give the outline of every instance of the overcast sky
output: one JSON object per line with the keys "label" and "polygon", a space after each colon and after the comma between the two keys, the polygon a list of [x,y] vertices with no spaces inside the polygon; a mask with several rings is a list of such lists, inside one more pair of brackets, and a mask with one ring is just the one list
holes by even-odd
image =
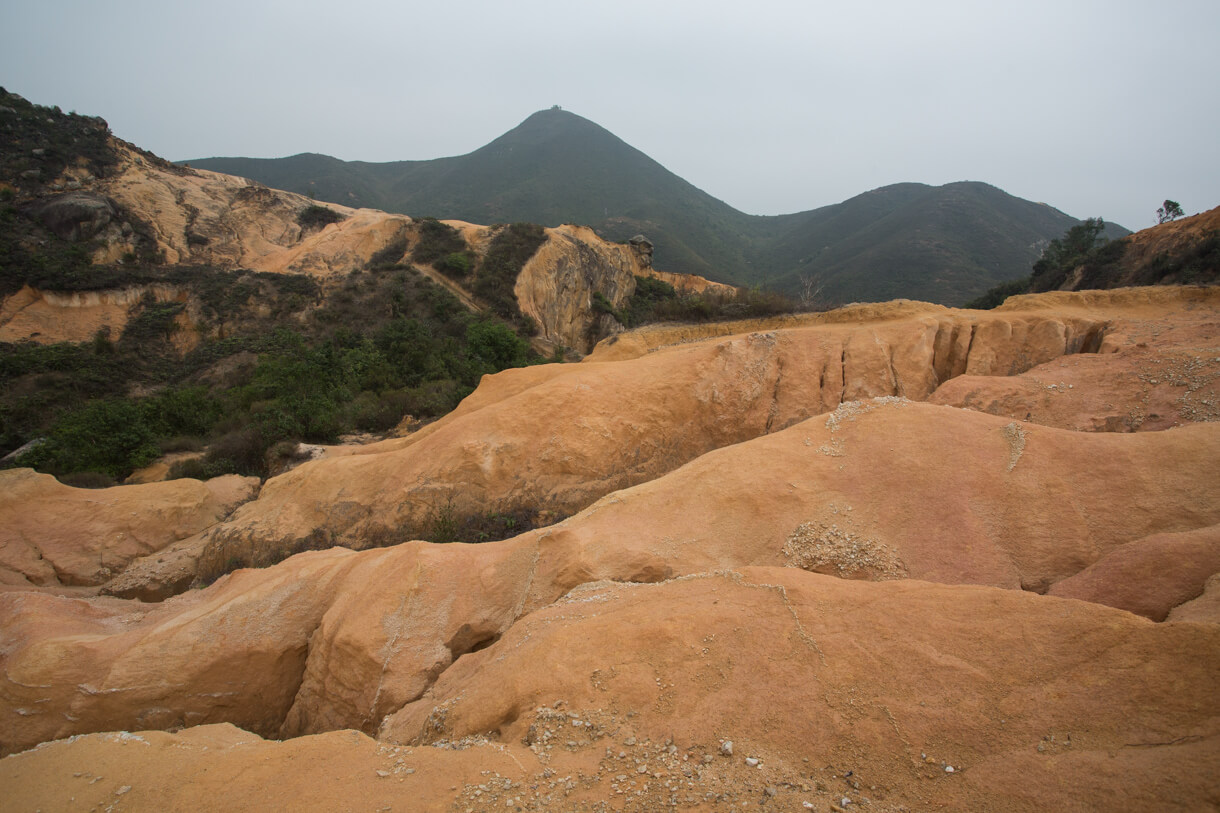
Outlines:
{"label": "overcast sky", "polygon": [[776,214],[816,208],[892,182],[980,180],[1079,217],[1101,216],[1135,230],[1155,223],[1155,209],[1169,196],[1191,214],[1220,205],[1220,2],[1213,0],[1002,2],[800,2],[796,0],[557,2],[530,0],[396,2],[291,0],[193,3],[144,0],[5,0],[0,8],[0,84],[34,102],[106,118],[115,134],[170,159],[228,156],[278,157],[314,151],[350,160],[425,159],[470,152],[510,129],[534,111],[558,104],[605,127],[703,190],[750,214]]}

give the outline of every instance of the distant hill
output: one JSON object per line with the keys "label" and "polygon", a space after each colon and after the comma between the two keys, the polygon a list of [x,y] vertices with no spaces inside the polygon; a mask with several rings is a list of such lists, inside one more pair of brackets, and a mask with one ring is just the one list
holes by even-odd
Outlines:
{"label": "distant hill", "polygon": [[[567,222],[586,224],[608,239],[623,240],[642,232],[654,243],[656,267],[726,282],[796,291],[803,277],[818,276],[828,301],[878,300],[905,297],[959,305],[1000,282],[1026,275],[1044,245],[1080,221],[1046,205],[1028,202],[983,183],[965,182],[936,187],[906,182],[873,190],[836,205],[778,217],[748,215],[703,192],[598,125],[570,112],[553,109],[537,112],[509,132],[468,155],[430,160],[380,163],[346,162],[325,155],[305,154],[279,159],[215,158],[190,160],[190,166],[247,177],[271,187],[313,195],[322,200],[419,216],[459,219],[480,223],[527,221],[552,226]],[[1128,230],[1112,226],[1110,236],[1123,236]]]}

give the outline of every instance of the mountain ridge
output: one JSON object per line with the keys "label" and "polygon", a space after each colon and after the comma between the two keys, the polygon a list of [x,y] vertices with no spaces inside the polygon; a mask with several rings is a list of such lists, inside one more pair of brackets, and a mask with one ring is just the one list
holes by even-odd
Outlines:
{"label": "mountain ridge", "polygon": [[[1080,221],[1050,206],[1016,198],[987,183],[963,181],[937,186],[905,181],[871,190],[839,203],[784,215],[753,215],[742,212],[693,185],[598,124],[568,111],[552,109],[535,112],[510,131],[464,155],[417,161],[349,162],[312,152],[280,159],[219,157],[189,160],[191,166],[244,176],[264,184],[336,202],[408,214],[482,222],[531,221],[553,226],[567,222],[591,225],[601,236],[618,242],[642,232],[655,244],[657,267],[739,285],[762,286],[796,293],[805,277],[816,277],[830,301],[879,300],[900,297],[958,305],[997,283],[1026,274],[1044,245]],[[901,208],[900,200],[915,208],[885,223],[873,223]],[[1124,236],[1128,230],[1112,226],[1110,236]],[[823,256],[826,245],[837,249]]]}

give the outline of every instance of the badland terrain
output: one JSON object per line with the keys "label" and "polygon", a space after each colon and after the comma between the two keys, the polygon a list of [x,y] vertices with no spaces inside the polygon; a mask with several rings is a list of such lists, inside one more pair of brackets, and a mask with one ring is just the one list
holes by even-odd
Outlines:
{"label": "badland terrain", "polygon": [[[7,96],[0,118],[18,148],[3,155],[5,433],[38,441],[0,475],[0,785],[7,809],[683,810],[1202,810],[1220,805],[1220,402],[1220,288],[1143,282],[1213,281],[1220,209],[1138,233],[1030,278],[1034,291],[981,311],[906,300],[776,314],[748,295],[655,268],[650,242],[610,243],[586,227],[473,226],[336,206],[218,173],[172,165],[108,135],[104,122],[56,113]],[[71,398],[130,406],[130,422],[201,433],[200,469],[147,466],[141,439],[112,458],[107,488],[66,485],[83,450]],[[311,443],[294,421],[331,408],[335,432],[365,392],[395,417],[373,435]],[[280,431],[278,449],[260,446],[252,470],[213,451],[224,437]],[[716,304],[718,320],[650,321],[649,315],[704,312]],[[80,372],[94,367],[122,382],[123,396]],[[45,428],[32,415],[36,403],[59,416]],[[196,412],[219,400],[225,414],[204,420]]]}

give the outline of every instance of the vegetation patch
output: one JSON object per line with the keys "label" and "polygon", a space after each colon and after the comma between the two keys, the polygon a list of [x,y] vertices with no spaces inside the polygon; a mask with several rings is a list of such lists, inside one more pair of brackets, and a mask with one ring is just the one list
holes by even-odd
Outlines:
{"label": "vegetation patch", "polygon": [[1029,277],[1005,282],[992,288],[979,297],[966,303],[963,307],[977,309],[990,309],[1002,304],[1007,297],[1027,293],[1037,293],[1061,289],[1073,274],[1077,276],[1076,289],[1112,287],[1118,274],[1118,267],[1125,251],[1126,243],[1121,240],[1109,240],[1102,235],[1107,225],[1102,218],[1090,218],[1068,229],[1062,237],[1052,240],[1035,263]]}
{"label": "vegetation patch", "polygon": [[543,226],[531,223],[516,223],[498,228],[478,266],[472,288],[475,295],[484,302],[500,317],[515,323],[522,332],[529,334],[536,332],[536,325],[519,310],[514,291],[516,281],[523,267],[547,239]]}
{"label": "vegetation patch", "polygon": [[654,278],[636,276],[636,290],[621,309],[615,309],[604,296],[594,293],[593,311],[610,314],[626,327],[634,327],[657,322],[710,322],[765,317],[813,310],[814,306],[777,292],[754,289],[735,289],[730,292],[711,290],[699,292],[687,291],[680,292],[667,282]]}
{"label": "vegetation patch", "polygon": [[110,145],[108,124],[103,119],[62,112],[58,107],[46,107],[34,104],[0,87],[0,127],[5,133],[5,147],[0,153],[0,179],[22,190],[31,192],[41,189],[59,177],[68,166],[80,166],[95,176],[102,177],[117,163],[117,157]]}
{"label": "vegetation patch", "polygon": [[366,265],[367,269],[371,271],[380,271],[391,270],[402,267],[402,261],[408,249],[408,239],[404,236],[400,236],[372,255]]}
{"label": "vegetation patch", "polygon": [[[178,267],[133,269],[131,279],[173,282],[183,301],[159,302],[149,295],[134,305],[122,336],[100,332],[92,341],[76,344],[0,344],[0,456],[42,437],[45,442],[9,464],[30,466],[61,476],[87,471],[120,480],[173,444],[207,448],[203,458],[178,463],[172,475],[204,478],[229,473],[269,475],[269,450],[283,442],[336,442],[340,434],[353,431],[385,432],[409,415],[425,421],[447,413],[488,373],[541,360],[509,324],[490,315],[473,315],[445,289],[409,269],[387,269],[384,274],[358,274],[321,285],[310,277]],[[172,342],[188,310],[186,300],[196,303],[204,323],[190,327],[206,338],[196,349],[182,356]]]}

